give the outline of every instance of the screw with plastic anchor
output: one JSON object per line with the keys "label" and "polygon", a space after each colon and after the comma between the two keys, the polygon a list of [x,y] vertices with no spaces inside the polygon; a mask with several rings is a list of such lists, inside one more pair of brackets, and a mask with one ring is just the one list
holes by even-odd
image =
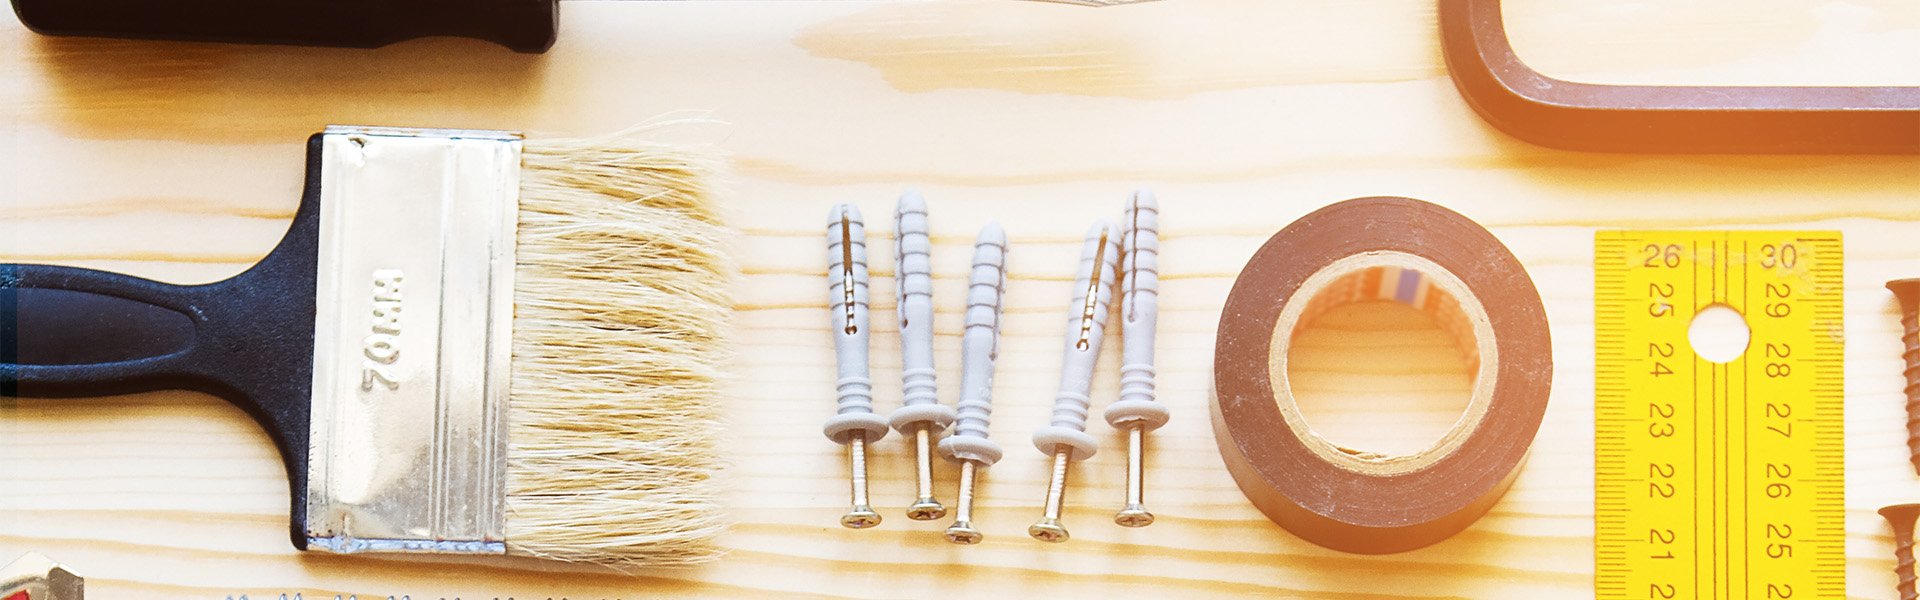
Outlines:
{"label": "screw with plastic anchor", "polygon": [[829,261],[828,275],[831,329],[834,336],[838,372],[836,414],[827,420],[823,432],[832,442],[848,446],[851,468],[851,510],[839,520],[843,526],[856,529],[869,528],[880,523],[881,517],[869,506],[866,462],[866,446],[883,438],[888,431],[887,422],[872,412],[872,382],[869,376],[869,286],[864,224],[857,208],[842,204],[830,211],[827,233]]}
{"label": "screw with plastic anchor", "polygon": [[932,440],[953,423],[955,410],[938,402],[935,376],[932,284],[928,214],[925,200],[916,191],[907,191],[899,198],[895,218],[897,306],[902,353],[903,406],[892,413],[890,423],[897,431],[914,437],[917,481],[917,499],[906,514],[913,520],[932,520],[944,517],[947,509],[934,498],[932,467]]}
{"label": "screw with plastic anchor", "polygon": [[1920,473],[1920,278],[1891,280],[1885,285],[1898,299],[1902,311],[1901,322],[1903,331],[1905,388],[1907,420],[1906,425],[1908,433],[1907,444],[1910,451],[1910,461],[1917,473]]}
{"label": "screw with plastic anchor", "polygon": [[1898,578],[1897,588],[1900,600],[1920,600],[1920,594],[1916,594],[1916,582],[1914,549],[1914,532],[1916,519],[1920,519],[1920,504],[1900,504],[1881,508],[1878,512],[1891,524],[1894,533],[1896,564],[1894,570]]}
{"label": "screw with plastic anchor", "polygon": [[1031,537],[1049,542],[1065,542],[1070,536],[1061,521],[1069,463],[1091,457],[1097,450],[1097,441],[1085,432],[1091,380],[1100,349],[1113,291],[1119,252],[1118,239],[1110,223],[1103,219],[1089,230],[1075,284],[1060,385],[1049,424],[1033,433],[1033,442],[1039,450],[1052,456],[1053,463],[1043,519],[1028,528]]}
{"label": "screw with plastic anchor", "polygon": [[1146,433],[1158,429],[1169,420],[1169,411],[1155,399],[1154,343],[1158,301],[1158,206],[1153,193],[1142,188],[1129,201],[1122,226],[1120,276],[1123,355],[1119,398],[1105,409],[1104,418],[1115,429],[1128,432],[1128,451],[1125,507],[1115,516],[1115,523],[1128,527],[1144,527],[1154,522],[1154,516],[1144,507],[1144,438]]}
{"label": "screw with plastic anchor", "polygon": [[977,544],[985,536],[971,523],[977,470],[995,464],[1002,456],[1002,449],[989,439],[992,385],[1006,284],[1004,261],[1007,250],[1006,236],[998,224],[988,224],[980,233],[976,243],[968,294],[963,339],[962,386],[953,434],[940,442],[939,450],[946,458],[960,463],[961,469],[955,522],[947,529],[945,536],[948,541],[959,544]]}

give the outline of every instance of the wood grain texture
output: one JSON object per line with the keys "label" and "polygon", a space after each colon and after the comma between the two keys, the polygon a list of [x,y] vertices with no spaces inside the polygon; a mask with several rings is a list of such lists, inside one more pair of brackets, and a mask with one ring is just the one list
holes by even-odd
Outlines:
{"label": "wood grain texture", "polygon": [[[1598,228],[1836,228],[1847,235],[1849,593],[1858,598],[1892,598],[1890,534],[1873,509],[1920,495],[1902,445],[1895,307],[1881,282],[1920,273],[1920,160],[1912,157],[1712,157],[1591,155],[1551,151],[1508,139],[1476,119],[1444,76],[1430,0],[1173,0],[1109,9],[978,0],[955,2],[568,2],[559,44],[546,56],[522,56],[469,40],[426,40],[370,51],[40,38],[0,17],[0,259],[99,267],[176,282],[217,281],[263,256],[284,230],[298,196],[302,139],[329,123],[512,128],[537,136],[592,134],[688,108],[732,124],[708,135],[736,155],[728,205],[740,227],[739,351],[727,406],[732,447],[730,557],[703,569],[630,574],[566,571],[540,563],[475,564],[297,555],[285,543],[285,482],[269,442],[242,413],[206,396],[174,392],[78,401],[8,400],[0,405],[0,560],[35,549],[82,570],[95,598],[178,599],[280,594],[490,598],[630,598],[670,596],[1041,597],[1579,598],[1592,595],[1592,232]],[[1220,463],[1205,414],[1216,313],[1243,261],[1274,231],[1310,210],[1341,199],[1384,193],[1436,201],[1482,222],[1514,250],[1541,288],[1555,343],[1554,397],[1529,463],[1507,498],[1469,531],[1428,549],[1390,556],[1353,556],[1310,546],[1269,523],[1244,500]],[[961,293],[974,229],[997,218],[1011,234],[1009,307],[993,429],[1009,456],[985,475],[978,519],[987,543],[962,549],[939,540],[940,525],[904,519],[912,488],[908,451],[896,436],[877,446],[876,496],[888,519],[877,531],[838,528],[845,491],[843,454],[817,433],[833,402],[819,222],[830,204],[849,200],[880,216],[904,186],[918,186],[931,201],[942,396],[957,395]],[[1767,0],[1764,9],[1715,1],[1509,0],[1517,46],[1550,74],[1596,81],[1920,85],[1920,13],[1903,0]],[[1068,545],[1040,545],[1022,533],[1038,513],[1046,460],[1025,441],[1046,412],[1060,358],[1060,323],[1081,231],[1141,183],[1155,187],[1164,205],[1160,392],[1176,417],[1152,438],[1148,499],[1161,521],[1140,531],[1110,525],[1122,491],[1120,438],[1096,419],[1092,429],[1108,448],[1073,475]],[[1329,341],[1324,390],[1336,396],[1373,376]],[[1422,404],[1384,415],[1374,404],[1327,402],[1330,418],[1418,422]],[[876,382],[898,381],[898,340],[880,319],[874,345]],[[1114,396],[1117,352],[1101,363],[1096,405]],[[898,386],[878,385],[880,407],[898,405]],[[1410,327],[1405,321],[1359,318],[1366,329]],[[955,474],[943,464],[937,484],[949,500]],[[885,219],[875,219],[874,243],[890,243]]]}

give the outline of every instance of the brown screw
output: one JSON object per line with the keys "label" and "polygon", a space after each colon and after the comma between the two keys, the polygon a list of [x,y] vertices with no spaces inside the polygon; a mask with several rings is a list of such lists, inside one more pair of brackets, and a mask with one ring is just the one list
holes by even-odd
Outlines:
{"label": "brown screw", "polygon": [[1896,564],[1894,570],[1898,578],[1898,591],[1900,600],[1920,600],[1920,594],[1916,594],[1915,560],[1913,550],[1916,519],[1920,519],[1920,504],[1900,504],[1882,508],[1878,512],[1892,525],[1894,532]]}
{"label": "brown screw", "polygon": [[1898,298],[1902,311],[1902,318],[1906,385],[1904,389],[1906,400],[1908,438],[1907,442],[1910,452],[1910,460],[1916,471],[1920,474],[1920,278],[1891,280],[1885,285]]}

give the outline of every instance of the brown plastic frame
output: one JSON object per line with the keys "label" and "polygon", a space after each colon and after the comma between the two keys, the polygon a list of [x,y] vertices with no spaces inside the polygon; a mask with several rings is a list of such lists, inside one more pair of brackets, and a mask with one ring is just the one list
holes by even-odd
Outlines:
{"label": "brown plastic frame", "polygon": [[1500,0],[1438,0],[1441,39],[1450,74],[1471,107],[1494,126],[1518,138],[1543,146],[1584,151],[1669,153],[1920,154],[1920,87],[1717,87],[1602,85],[1572,82],[1548,77],[1526,66],[1514,52],[1505,32]]}

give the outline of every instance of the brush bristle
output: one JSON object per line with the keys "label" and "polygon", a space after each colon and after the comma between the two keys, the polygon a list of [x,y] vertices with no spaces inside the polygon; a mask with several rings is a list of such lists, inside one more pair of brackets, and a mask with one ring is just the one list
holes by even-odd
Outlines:
{"label": "brush bristle", "polygon": [[733,268],[725,253],[733,238],[709,196],[714,159],[688,147],[645,143],[625,134],[607,138],[524,143],[521,174],[507,480],[507,544],[511,553],[558,560],[616,565],[677,565],[705,561],[719,554],[714,539],[725,527],[717,491],[720,364],[725,358]]}

